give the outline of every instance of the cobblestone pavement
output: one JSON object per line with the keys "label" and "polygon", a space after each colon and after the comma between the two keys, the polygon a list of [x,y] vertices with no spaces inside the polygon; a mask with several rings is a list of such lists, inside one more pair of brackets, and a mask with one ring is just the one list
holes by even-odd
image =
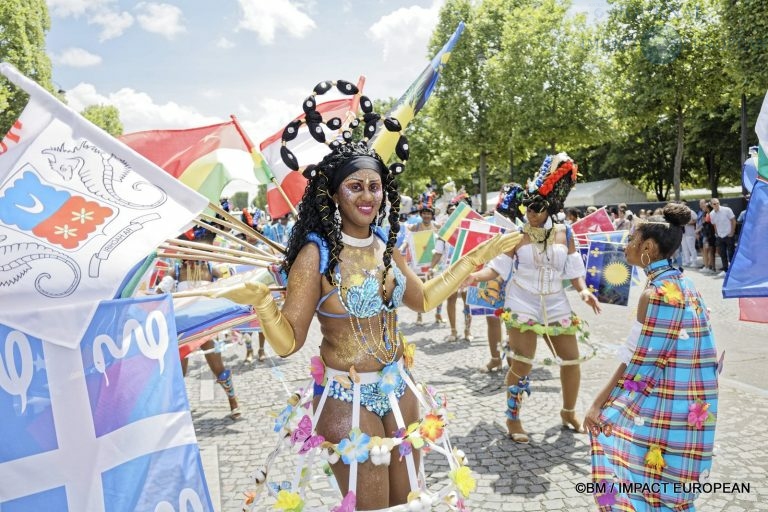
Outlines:
{"label": "cobblestone pavement", "polygon": [[[415,313],[404,310],[400,313],[401,328],[409,340],[417,345],[415,380],[430,383],[449,397],[449,405],[455,417],[449,425],[453,443],[466,452],[479,486],[468,502],[474,511],[504,511],[595,510],[593,498],[577,489],[577,484],[589,482],[590,466],[588,436],[563,429],[559,424],[560,388],[557,368],[539,366],[532,371],[532,394],[522,409],[523,422],[532,439],[529,445],[518,445],[505,437],[503,373],[485,374],[478,371],[489,359],[484,318],[474,318],[471,330],[474,338],[471,342],[445,342],[450,330],[445,324],[415,326]],[[244,348],[239,346],[225,353],[225,358],[234,371],[237,390],[244,413],[240,421],[229,420],[226,398],[200,357],[191,363],[187,385],[194,423],[203,455],[204,465],[216,508],[220,511],[241,511],[243,492],[251,486],[251,472],[266,459],[276,441],[271,413],[282,408],[289,393],[307,381],[309,358],[316,353],[320,330],[314,322],[309,341],[299,353],[286,360],[275,357],[248,365],[243,362]],[[718,349],[727,353],[722,377],[714,465],[710,481],[748,483],[749,493],[704,493],[696,503],[700,511],[768,510],[768,454],[766,450],[768,415],[768,350],[768,324],[740,323],[736,301],[720,299],[722,281],[691,271],[691,275],[712,312]],[[585,309],[574,292],[568,295],[577,312],[590,323],[592,338],[599,348],[597,356],[582,366],[582,386],[577,407],[582,414],[616,366],[614,355],[616,346],[625,336],[634,312],[633,307],[606,306],[599,318]],[[448,468],[429,456],[426,469],[431,482],[438,479]],[[327,499],[334,499],[330,481],[323,480]],[[434,320],[434,312],[423,315],[426,322]],[[325,502],[322,494],[313,504]],[[539,356],[546,350],[540,341]],[[459,333],[464,327],[459,317]]]}

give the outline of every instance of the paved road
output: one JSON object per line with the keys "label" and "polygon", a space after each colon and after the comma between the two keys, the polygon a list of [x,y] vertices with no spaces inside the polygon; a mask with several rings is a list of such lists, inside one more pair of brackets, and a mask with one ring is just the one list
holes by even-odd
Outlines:
{"label": "paved road", "polygon": [[[475,511],[578,511],[595,509],[591,496],[577,492],[577,484],[589,482],[590,469],[588,437],[561,429],[559,423],[560,395],[557,369],[541,366],[532,371],[533,393],[523,409],[523,419],[533,441],[528,445],[518,445],[505,438],[503,373],[486,375],[477,371],[488,359],[484,319],[476,319],[472,326],[473,342],[444,342],[450,330],[445,326],[414,326],[415,314],[404,310],[400,316],[402,330],[417,347],[415,379],[428,382],[447,394],[455,417],[450,426],[453,442],[465,450],[478,482],[478,489],[470,498],[469,507]],[[690,272],[711,311],[718,348],[727,352],[721,385],[720,404],[712,482],[749,483],[751,492],[740,494],[706,494],[697,501],[700,511],[768,510],[768,454],[765,449],[768,420],[768,349],[768,324],[740,323],[736,301],[721,299],[722,280]],[[309,358],[317,352],[316,346],[309,342],[301,352],[284,361],[274,356],[264,363],[243,364],[243,348],[237,347],[224,355],[235,371],[235,381],[244,412],[242,420],[230,421],[226,399],[201,360],[194,360],[187,382],[193,417],[213,498],[218,511],[240,511],[244,492],[251,484],[251,471],[264,460],[275,443],[270,413],[282,408],[289,393],[307,380]],[[598,356],[583,365],[582,387],[578,408],[582,413],[615,367],[614,349],[625,336],[634,312],[632,307],[606,306],[600,318],[585,310],[573,292],[569,294],[576,311],[590,322],[593,340],[600,346]],[[324,477],[320,484],[325,490],[309,504],[333,503],[331,483]],[[443,475],[446,468],[427,459],[427,470],[434,479]],[[319,330],[315,321],[309,338],[319,340]],[[431,312],[424,319],[434,319]]]}

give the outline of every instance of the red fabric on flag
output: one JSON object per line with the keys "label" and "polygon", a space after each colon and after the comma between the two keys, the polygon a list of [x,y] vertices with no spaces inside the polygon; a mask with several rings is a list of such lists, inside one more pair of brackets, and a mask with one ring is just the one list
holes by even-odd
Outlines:
{"label": "red fabric on flag", "polygon": [[173,130],[153,130],[131,133],[118,137],[121,141],[157,165],[176,178],[180,178],[189,165],[204,155],[223,148],[240,150],[250,153],[233,121],[207,126],[187,129]]}
{"label": "red fabric on flag", "polygon": [[768,297],[743,297],[739,299],[739,309],[740,313],[739,320],[762,323],[768,323]]}
{"label": "red fabric on flag", "polygon": [[585,236],[580,237],[577,235],[585,235],[589,233],[595,233],[615,230],[613,223],[605,208],[601,208],[596,211],[588,215],[572,224],[571,228],[577,237],[585,240]]}
{"label": "red fabric on flag", "polygon": [[46,239],[50,242],[66,249],[74,249],[83,241],[88,239],[88,235],[104,223],[105,219],[113,215],[113,210],[93,201],[89,201],[82,197],[72,195],[58,211],[36,226],[32,231],[36,236]]}
{"label": "red fabric on flag", "polygon": [[[259,148],[267,164],[291,203],[295,206],[300,202],[306,187],[306,179],[298,172],[291,170],[283,161],[280,155],[281,142],[284,126],[260,143]],[[295,156],[299,164],[300,170],[310,164],[317,164],[329,151],[328,147],[314,140],[307,131],[306,125],[302,125],[296,138],[288,143],[288,147]],[[316,111],[321,114],[324,122],[338,116],[344,124],[348,120],[348,113],[356,114],[358,106],[359,96],[355,95],[317,104]],[[272,218],[278,218],[290,213],[291,209],[275,186],[268,184],[267,201],[269,213]],[[362,91],[365,79],[361,76],[357,84],[358,89]],[[294,119],[301,119],[305,117],[303,113]]]}

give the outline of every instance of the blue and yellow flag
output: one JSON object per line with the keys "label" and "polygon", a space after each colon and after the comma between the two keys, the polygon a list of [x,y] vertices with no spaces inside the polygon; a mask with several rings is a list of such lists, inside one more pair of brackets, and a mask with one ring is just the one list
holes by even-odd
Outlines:
{"label": "blue and yellow flag", "polygon": [[[449,59],[452,51],[464,29],[465,25],[461,21],[449,40],[399,99],[388,115],[397,119],[404,130],[415,116],[423,107],[433,91],[439,77],[440,72]],[[373,148],[386,161],[393,153],[399,137],[398,133],[379,128],[371,143]]]}
{"label": "blue and yellow flag", "polygon": [[595,240],[590,242],[587,258],[586,273],[586,283],[589,288],[597,297],[600,302],[611,304],[627,306],[630,291],[632,271],[631,266],[627,263],[623,249],[623,245],[615,243]]}

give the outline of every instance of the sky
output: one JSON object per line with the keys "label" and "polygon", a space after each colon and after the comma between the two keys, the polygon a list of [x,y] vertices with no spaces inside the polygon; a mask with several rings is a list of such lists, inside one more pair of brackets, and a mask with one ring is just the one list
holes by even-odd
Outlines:
{"label": "sky", "polygon": [[[228,120],[230,114],[236,115],[255,144],[279,130],[300,112],[301,103],[318,81],[340,79],[355,81],[361,74],[366,76],[365,93],[374,100],[400,96],[430,61],[427,46],[444,0],[168,0],[163,2],[127,0],[47,0],[52,22],[46,49],[52,60],[54,85],[65,92],[68,104],[78,112],[91,104],[109,104],[118,107],[125,133],[151,129],[175,129],[202,126]],[[574,0],[572,12],[587,12],[591,19],[600,19],[608,8],[605,0]]]}

